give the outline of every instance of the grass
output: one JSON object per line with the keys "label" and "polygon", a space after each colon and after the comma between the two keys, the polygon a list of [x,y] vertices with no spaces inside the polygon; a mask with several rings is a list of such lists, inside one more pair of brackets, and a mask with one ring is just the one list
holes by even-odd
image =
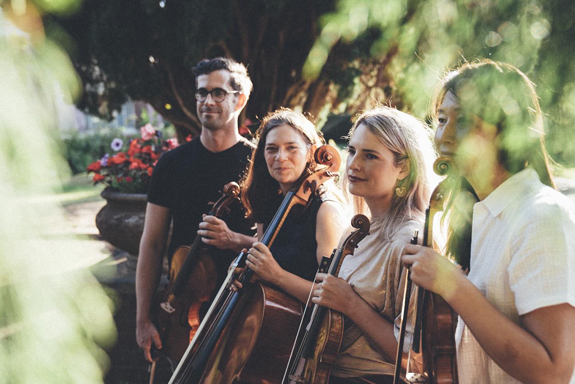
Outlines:
{"label": "grass", "polygon": [[69,179],[63,182],[62,191],[54,195],[54,200],[63,206],[98,201],[102,199],[100,193],[104,188],[103,184],[93,185],[91,176],[85,173],[81,173],[73,176]]}

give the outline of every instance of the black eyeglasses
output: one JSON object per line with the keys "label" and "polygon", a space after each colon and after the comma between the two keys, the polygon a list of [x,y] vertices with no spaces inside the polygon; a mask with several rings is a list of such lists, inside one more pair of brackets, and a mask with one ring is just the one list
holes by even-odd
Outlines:
{"label": "black eyeglasses", "polygon": [[239,93],[239,91],[227,91],[223,89],[219,88],[215,88],[209,91],[204,88],[201,88],[196,91],[195,95],[196,99],[200,102],[205,102],[208,96],[211,95],[213,101],[219,103],[224,101],[228,94],[232,94]]}

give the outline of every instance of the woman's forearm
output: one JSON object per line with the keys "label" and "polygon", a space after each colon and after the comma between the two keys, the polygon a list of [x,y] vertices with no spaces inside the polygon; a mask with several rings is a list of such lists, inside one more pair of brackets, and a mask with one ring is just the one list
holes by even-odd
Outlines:
{"label": "woman's forearm", "polygon": [[[463,274],[458,282],[457,296],[445,298],[452,307],[461,317],[477,341],[484,350],[502,369],[515,378],[525,383],[537,383],[568,382],[560,379],[555,382],[556,374],[563,371],[562,362],[555,360],[545,344],[545,340],[541,340],[516,323],[512,321],[496,309],[485,297]],[[559,328],[555,332],[562,332]],[[566,376],[571,377],[568,371]]]}

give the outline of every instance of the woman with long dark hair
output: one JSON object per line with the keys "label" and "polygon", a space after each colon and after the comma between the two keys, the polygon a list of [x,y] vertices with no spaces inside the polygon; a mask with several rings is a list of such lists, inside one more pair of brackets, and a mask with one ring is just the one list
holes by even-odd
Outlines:
{"label": "woman with long dark hair", "polygon": [[[329,256],[339,240],[347,221],[345,214],[340,191],[333,181],[328,181],[317,190],[306,207],[296,206],[291,211],[270,248],[259,242],[254,243],[249,249],[247,264],[261,279],[270,283],[304,302],[308,299],[313,279],[322,256]],[[257,133],[258,143],[253,153],[246,179],[242,188],[242,200],[247,212],[257,223],[259,240],[262,236],[287,192],[298,187],[302,180],[318,166],[313,157],[315,150],[325,142],[311,121],[302,114],[284,108],[268,114],[263,120]]]}
{"label": "woman with long dark hair", "polygon": [[413,245],[406,246],[402,260],[404,265],[410,269],[413,282],[442,296],[459,316],[456,336],[459,383],[575,383],[575,286],[572,279],[575,274],[575,205],[554,189],[549,167],[549,158],[544,146],[542,114],[533,85],[526,75],[511,65],[484,60],[476,63],[466,64],[446,75],[434,106],[437,121],[436,144],[441,155],[452,156],[458,172],[472,188],[479,201],[472,208],[470,255],[468,275],[432,249]]}

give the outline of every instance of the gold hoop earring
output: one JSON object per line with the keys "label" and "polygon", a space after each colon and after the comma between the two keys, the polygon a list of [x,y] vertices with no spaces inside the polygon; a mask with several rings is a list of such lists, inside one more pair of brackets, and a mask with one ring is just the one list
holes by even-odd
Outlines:
{"label": "gold hoop earring", "polygon": [[403,187],[397,187],[395,190],[396,195],[401,198],[401,197],[405,197],[407,194],[407,190],[405,186],[401,186]]}

